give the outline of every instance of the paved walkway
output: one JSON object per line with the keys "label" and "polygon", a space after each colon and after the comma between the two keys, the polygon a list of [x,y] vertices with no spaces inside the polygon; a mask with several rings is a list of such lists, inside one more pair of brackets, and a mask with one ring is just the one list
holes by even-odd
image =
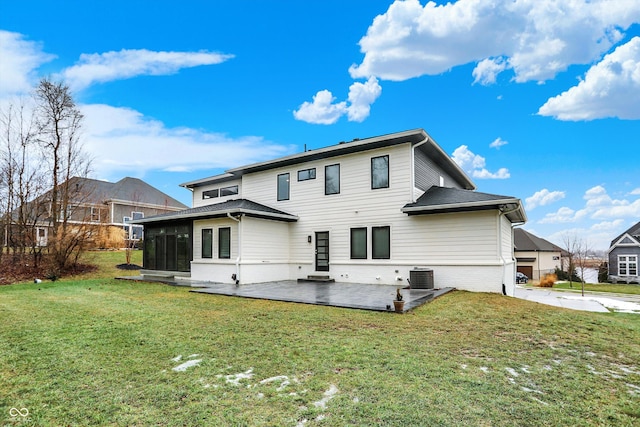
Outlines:
{"label": "paved walkway", "polygon": [[[339,283],[283,281],[253,284],[234,285],[191,280],[187,279],[152,278],[148,276],[129,276],[118,278],[128,280],[155,281],[178,286],[188,286],[192,288],[191,292],[252,298],[350,308],[378,311],[394,311],[393,299],[395,299],[397,287],[392,285]],[[453,287],[432,290],[422,289],[400,289],[405,302],[403,313],[424,304],[454,289]]]}
{"label": "paved walkway", "polygon": [[576,310],[598,312],[605,312],[616,311],[640,313],[640,296],[634,295],[619,294],[595,292],[585,292],[584,298],[580,292],[564,291],[558,291],[541,288],[528,288],[516,287],[515,297],[544,304]]}

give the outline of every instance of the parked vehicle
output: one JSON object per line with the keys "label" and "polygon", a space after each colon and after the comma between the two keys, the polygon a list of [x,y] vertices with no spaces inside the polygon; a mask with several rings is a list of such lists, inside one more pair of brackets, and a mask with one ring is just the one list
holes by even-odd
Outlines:
{"label": "parked vehicle", "polygon": [[529,278],[524,274],[520,272],[517,272],[516,275],[516,283],[519,284],[525,284],[528,282]]}

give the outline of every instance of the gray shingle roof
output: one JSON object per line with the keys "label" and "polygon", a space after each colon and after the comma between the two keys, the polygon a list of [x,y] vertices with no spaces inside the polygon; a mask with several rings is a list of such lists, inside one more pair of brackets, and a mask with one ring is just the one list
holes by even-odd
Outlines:
{"label": "gray shingle roof", "polygon": [[290,222],[297,221],[298,217],[285,212],[245,199],[235,199],[220,203],[192,208],[180,211],[157,215],[134,221],[132,223],[141,224],[183,219],[196,219],[222,217],[232,214],[232,215],[243,214],[254,217],[278,220]]}
{"label": "gray shingle roof", "polygon": [[525,251],[548,252],[564,252],[561,248],[554,244],[544,239],[534,235],[521,228],[514,228],[514,246],[516,251]]}
{"label": "gray shingle roof", "polygon": [[177,208],[187,208],[187,206],[156,188],[137,178],[126,177],[114,183],[94,179],[74,177],[69,180],[72,189],[77,185],[83,195],[83,201],[90,203],[101,203],[108,200],[117,200],[130,201],[134,203],[147,204]]}
{"label": "gray shingle roof", "polygon": [[628,234],[633,237],[637,240],[640,241],[640,221],[632,226],[624,232],[618,236],[611,242],[610,246],[612,246],[616,243],[626,234]]}
{"label": "gray shingle roof", "polygon": [[491,209],[499,209],[506,213],[507,217],[513,222],[526,222],[526,215],[519,199],[513,197],[477,192],[476,191],[445,187],[432,186],[414,203],[407,204],[401,210],[410,215],[471,211]]}

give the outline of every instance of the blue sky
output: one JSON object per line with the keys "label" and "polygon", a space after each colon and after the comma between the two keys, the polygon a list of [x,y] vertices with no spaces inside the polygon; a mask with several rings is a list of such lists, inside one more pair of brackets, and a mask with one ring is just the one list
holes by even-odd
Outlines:
{"label": "blue sky", "polygon": [[596,249],[607,249],[610,240],[640,220],[640,3],[636,0],[524,0],[436,2],[359,0],[285,1],[73,1],[57,2],[0,0],[0,104],[24,96],[43,75],[66,81],[85,115],[84,146],[94,157],[94,177],[114,181],[126,176],[136,176],[190,205],[190,193],[177,184],[218,173],[229,168],[349,140],[423,127],[464,169],[482,192],[522,198],[529,220],[524,228],[559,245],[565,233],[576,233]]}

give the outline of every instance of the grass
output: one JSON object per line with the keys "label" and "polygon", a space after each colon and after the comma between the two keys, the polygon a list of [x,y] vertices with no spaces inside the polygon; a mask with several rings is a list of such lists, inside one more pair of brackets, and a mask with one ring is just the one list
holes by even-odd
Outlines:
{"label": "grass", "polygon": [[[587,283],[583,286],[585,291],[629,294],[640,295],[640,285],[630,284],[591,284]],[[581,283],[577,282],[573,282],[571,286],[570,286],[569,282],[562,282],[554,284],[553,289],[570,290],[581,290]]]}
{"label": "grass", "polygon": [[[610,425],[632,426],[640,423],[640,317],[636,314],[579,312],[550,307],[498,295],[454,292],[404,315],[189,293],[187,288],[115,280],[93,273],[93,277],[1,287],[0,295],[0,425],[114,425],[172,425],[295,426],[307,419],[306,426],[379,425],[581,426]],[[125,262],[111,253],[97,255],[106,266]],[[9,415],[12,407],[29,409],[28,417]],[[182,372],[172,370],[185,361],[201,361]]]}

